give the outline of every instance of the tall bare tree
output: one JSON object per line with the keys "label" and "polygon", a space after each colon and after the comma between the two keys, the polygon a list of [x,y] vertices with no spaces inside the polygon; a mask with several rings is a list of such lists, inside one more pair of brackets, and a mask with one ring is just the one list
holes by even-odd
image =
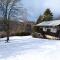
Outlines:
{"label": "tall bare tree", "polygon": [[[12,16],[16,17],[17,13],[18,11],[19,13],[19,9],[22,7],[16,7],[16,3],[20,1],[21,0],[0,0],[0,10],[4,13],[2,14],[3,16],[3,20],[6,33],[7,39],[6,41],[8,42],[9,40],[9,21],[11,16]],[[14,14],[14,15],[13,16],[13,14]]]}

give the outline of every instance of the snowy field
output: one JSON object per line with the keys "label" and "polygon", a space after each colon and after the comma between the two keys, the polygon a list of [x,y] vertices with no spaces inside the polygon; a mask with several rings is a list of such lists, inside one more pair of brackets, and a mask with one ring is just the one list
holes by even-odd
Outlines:
{"label": "snowy field", "polygon": [[9,43],[5,43],[6,38],[2,38],[2,40],[0,37],[0,60],[60,60],[60,41],[58,40],[51,40],[45,39],[35,38],[30,37],[32,36],[27,36],[23,37],[25,36],[21,37],[15,36],[14,37],[10,37],[10,39]]}

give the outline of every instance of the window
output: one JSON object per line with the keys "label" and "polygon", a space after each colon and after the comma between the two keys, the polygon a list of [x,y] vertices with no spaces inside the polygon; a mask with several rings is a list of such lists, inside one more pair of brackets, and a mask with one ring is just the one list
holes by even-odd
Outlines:
{"label": "window", "polygon": [[51,32],[56,33],[57,31],[57,29],[55,28],[51,28]]}
{"label": "window", "polygon": [[47,29],[47,32],[50,32],[50,29]]}

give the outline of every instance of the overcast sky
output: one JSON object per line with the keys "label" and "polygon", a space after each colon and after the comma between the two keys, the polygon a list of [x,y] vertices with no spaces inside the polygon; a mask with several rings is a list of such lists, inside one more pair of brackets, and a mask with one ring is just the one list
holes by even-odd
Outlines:
{"label": "overcast sky", "polygon": [[[45,10],[45,9],[50,8],[50,9],[53,13],[55,17],[58,15],[60,15],[60,0],[21,0],[21,4],[22,3],[24,8],[25,8],[28,13],[28,15],[27,15],[29,19],[29,20],[36,21],[40,14],[41,16]],[[0,12],[0,16],[2,16],[2,12]],[[20,6],[20,2],[19,1],[18,6]]]}
{"label": "overcast sky", "polygon": [[26,7],[30,15],[31,20],[34,20],[35,21],[41,13],[42,15],[43,13],[46,8],[50,8],[52,12],[56,15],[56,14],[60,14],[60,0],[22,0],[22,4],[23,2],[25,9]]}

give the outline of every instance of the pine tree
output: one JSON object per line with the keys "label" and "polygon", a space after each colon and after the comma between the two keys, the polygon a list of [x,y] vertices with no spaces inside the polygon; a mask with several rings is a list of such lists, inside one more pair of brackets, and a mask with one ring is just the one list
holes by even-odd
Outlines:
{"label": "pine tree", "polygon": [[42,16],[40,15],[36,23],[37,24],[43,21],[41,20],[42,18]]}
{"label": "pine tree", "polygon": [[46,10],[43,15],[43,19],[41,20],[45,21],[49,21],[53,19],[53,15],[50,9],[46,9]]}
{"label": "pine tree", "polygon": [[40,15],[39,18],[38,17],[36,24],[37,22],[37,24],[42,22],[43,21],[48,21],[53,20],[53,14],[50,9],[46,9],[43,15]]}

